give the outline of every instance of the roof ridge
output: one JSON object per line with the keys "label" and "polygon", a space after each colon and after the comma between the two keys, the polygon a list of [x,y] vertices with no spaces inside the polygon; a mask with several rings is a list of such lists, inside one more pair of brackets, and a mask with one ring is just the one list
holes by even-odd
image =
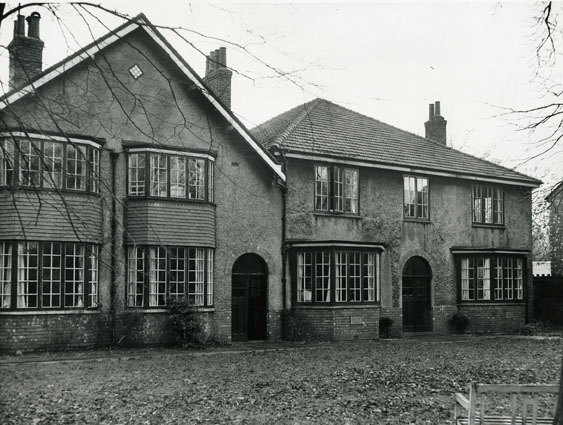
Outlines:
{"label": "roof ridge", "polygon": [[465,155],[503,169],[510,171],[528,179],[532,179],[541,184],[540,180],[515,170],[514,168],[510,168],[506,166],[498,164],[488,160],[446,145],[439,142],[416,134],[407,130],[405,130],[377,119],[353,110],[344,106],[337,104],[328,100],[318,98],[315,100],[321,100],[335,106],[349,111],[360,116],[390,127],[401,132],[409,134],[423,141],[432,143],[441,149],[444,148],[452,150],[459,154]]}

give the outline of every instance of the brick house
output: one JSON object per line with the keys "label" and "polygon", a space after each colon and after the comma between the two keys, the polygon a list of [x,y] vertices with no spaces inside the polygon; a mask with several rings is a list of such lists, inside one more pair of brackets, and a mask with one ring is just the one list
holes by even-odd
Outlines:
{"label": "brick house", "polygon": [[447,333],[449,319],[456,311],[465,314],[470,320],[469,330],[480,332],[507,332],[524,324],[531,304],[531,190],[542,183],[538,180],[446,146],[446,121],[441,115],[439,102],[430,106],[429,120],[425,123],[426,137],[420,137],[321,99],[317,99],[279,115],[254,129],[253,133],[283,165],[287,176],[285,243],[290,325],[288,332],[328,339],[368,339],[378,337],[378,321],[382,316],[394,319],[393,333],[412,332]]}
{"label": "brick house", "polygon": [[551,271],[553,275],[559,276],[563,276],[563,181],[560,181],[546,198],[549,206],[549,233],[551,256]]}
{"label": "brick house", "polygon": [[172,299],[186,296],[200,312],[209,334],[223,340],[279,338],[281,334],[282,291],[282,189],[286,177],[278,163],[253,137],[230,110],[231,71],[227,68],[225,49],[215,50],[207,59],[206,75],[202,80],[142,14],[42,72],[43,41],[39,38],[39,14],[34,12],[26,19],[20,15],[15,22],[14,37],[10,45],[10,83],[13,89],[0,98],[0,352],[103,346],[113,341],[155,345],[169,342],[167,306]]}

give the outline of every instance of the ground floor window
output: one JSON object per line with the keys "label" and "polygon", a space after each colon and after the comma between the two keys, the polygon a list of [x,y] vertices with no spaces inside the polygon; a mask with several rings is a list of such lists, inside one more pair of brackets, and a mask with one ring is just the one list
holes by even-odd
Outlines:
{"label": "ground floor window", "polygon": [[157,246],[129,246],[128,251],[127,296],[127,307],[165,307],[173,300],[186,297],[193,306],[213,306],[213,268],[214,250],[205,248]]}
{"label": "ground floor window", "polygon": [[353,249],[333,247],[311,249],[298,250],[294,251],[292,272],[295,297],[296,303],[330,304],[375,302],[379,302],[380,280],[380,251],[365,249]]}
{"label": "ground floor window", "polygon": [[494,255],[470,255],[470,256],[459,256],[459,279],[460,299],[463,302],[478,301],[521,301],[524,297],[524,258],[520,256]]}
{"label": "ground floor window", "polygon": [[50,242],[27,241],[23,242],[0,242],[0,309],[51,309],[96,307],[98,302],[98,246],[94,245],[63,242]]}

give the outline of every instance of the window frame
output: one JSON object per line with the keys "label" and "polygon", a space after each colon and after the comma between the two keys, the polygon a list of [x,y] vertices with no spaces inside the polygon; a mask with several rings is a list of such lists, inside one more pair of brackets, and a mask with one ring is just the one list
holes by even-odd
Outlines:
{"label": "window frame", "polygon": [[[197,309],[214,308],[214,260],[215,256],[214,248],[205,247],[148,245],[128,245],[126,251],[126,270],[125,303],[126,309],[170,309],[170,302],[174,299],[189,298],[192,294],[201,296],[203,304],[191,304]],[[153,260],[151,253],[154,250],[162,250],[165,254],[165,268],[164,272],[165,278],[164,284],[165,292],[163,296],[164,303],[151,303],[151,296],[155,295],[151,290],[153,272],[151,267]],[[203,281],[191,281],[190,253],[192,251],[203,251],[201,262],[203,269],[193,271],[194,275],[199,271]],[[171,254],[172,250],[183,251],[182,261],[184,265],[183,273],[183,282],[171,279],[178,270],[172,268],[172,258]],[[131,267],[130,260],[133,249],[137,258],[135,271],[136,275],[135,282],[135,303],[131,306],[129,289],[132,284],[130,280]],[[200,283],[203,292],[190,292],[191,283]],[[183,286],[184,293],[170,292],[174,285]],[[137,271],[139,257],[138,253],[142,253],[143,271]],[[141,282],[137,273],[140,273],[142,278]],[[142,287],[142,293],[138,292],[139,287]],[[139,298],[142,302],[137,302]]]}
{"label": "window frame", "polygon": [[[290,270],[292,293],[292,306],[330,306],[334,307],[352,305],[380,305],[381,288],[381,257],[383,250],[377,247],[331,245],[329,246],[320,245],[303,247],[292,247],[290,258]],[[318,276],[319,255],[323,256],[322,265],[328,264],[328,291],[323,284],[319,289],[319,281],[326,277],[326,268],[322,270],[322,276]],[[353,286],[349,279],[354,267],[349,260],[357,255],[360,261],[357,265],[357,286]],[[300,278],[310,283],[300,297]],[[373,260],[371,267],[373,275],[369,275],[368,260],[370,256]],[[345,258],[345,263],[339,267],[338,258]],[[317,298],[319,293],[324,295],[324,301]],[[369,277],[373,278],[373,286],[369,286]],[[353,298],[353,293],[358,293],[359,300]],[[368,300],[369,293],[373,294],[374,300]],[[344,289],[337,284],[345,282]],[[301,260],[301,255],[310,262]],[[310,270],[310,275],[305,274]],[[308,297],[305,291],[309,291]],[[339,281],[343,276],[344,280]],[[328,263],[324,260],[328,259]],[[345,275],[341,271],[345,271]]]}
{"label": "window frame", "polygon": [[[315,163],[313,167],[314,173],[314,191],[313,208],[316,213],[322,213],[338,215],[360,216],[360,168],[322,163]],[[319,180],[317,179],[319,167],[326,168],[327,172],[327,188],[326,200],[327,209],[317,208],[318,188],[318,184]],[[356,175],[355,184],[348,185],[346,179],[347,173],[352,173]],[[355,199],[356,212],[353,212],[352,204]],[[350,196],[349,195],[350,186],[355,187]],[[350,203],[350,210],[347,209],[348,200]]]}
{"label": "window frame", "polygon": [[[421,175],[414,175],[408,174],[403,176],[403,183],[402,187],[403,193],[403,219],[406,221],[417,221],[430,222],[430,212],[431,208],[430,199],[430,177]],[[406,179],[414,179],[414,204],[406,204],[406,196],[405,183]],[[427,200],[426,204],[418,202],[419,196],[418,183],[420,179],[426,179],[426,186],[427,190],[426,193]],[[414,216],[406,215],[406,205],[414,205]],[[418,212],[419,206],[426,207],[427,212],[426,217],[421,217]]]}
{"label": "window frame", "polygon": [[[527,281],[527,263],[525,255],[515,254],[483,253],[478,252],[474,253],[455,254],[457,297],[458,304],[493,303],[497,304],[501,303],[506,304],[523,303],[526,301],[527,291],[526,285]],[[478,293],[479,289],[478,264],[479,259],[488,260],[489,264],[489,299],[480,298]],[[468,290],[473,292],[473,297],[465,299],[463,293],[465,285]],[[474,265],[468,269],[468,274],[464,273],[464,263],[467,259],[467,265]],[[499,269],[500,271],[500,282],[502,282],[502,288],[498,288],[499,278]],[[466,286],[464,283],[465,279],[469,279]],[[502,267],[498,268],[499,260]],[[508,278],[507,270],[510,271]],[[472,280],[473,285],[469,285]],[[509,297],[509,293],[513,294]]]}
{"label": "window frame", "polygon": [[[505,227],[505,192],[502,186],[493,184],[475,183],[471,185],[471,211],[472,225],[478,227]],[[491,222],[486,222],[486,203],[484,200],[488,198],[483,195],[486,191],[490,190],[492,195],[491,200]],[[480,200],[480,210],[479,212],[480,220],[476,220],[476,209],[475,207],[477,198]],[[496,221],[500,210],[496,209],[498,205],[497,202],[499,202],[502,208],[500,211],[500,222]],[[482,196],[476,197],[476,192],[479,192]],[[498,192],[501,196],[496,196]]]}
{"label": "window frame", "polygon": [[[16,135],[7,137],[0,134],[0,161],[2,161],[0,184],[0,188],[11,188],[27,190],[34,190],[39,189],[47,191],[82,193],[100,195],[100,171],[101,145],[87,140],[78,141],[74,139],[51,136],[34,135],[24,136]],[[81,188],[73,188],[67,187],[67,180],[77,175],[69,175],[68,158],[69,147],[73,147],[81,157],[76,162],[81,162],[83,171]],[[24,182],[23,177],[28,167],[24,167],[25,155],[22,149],[22,143],[29,143],[31,149],[38,158],[37,170],[32,171],[37,175],[37,184]],[[54,172],[50,168],[52,164],[53,155],[47,159],[45,143],[53,144],[53,148],[62,147],[61,166],[60,177],[62,181],[56,186],[48,175]],[[5,144],[12,146],[12,161],[11,176],[5,170]]]}
{"label": "window frame", "polygon": [[[189,152],[165,150],[149,148],[131,148],[126,151],[126,181],[127,195],[128,199],[147,199],[170,200],[186,202],[205,203],[214,203],[214,181],[210,180],[214,178],[214,156],[208,153]],[[152,160],[153,156],[166,156],[166,194],[163,196],[156,195],[151,193],[152,189],[153,162]],[[200,160],[204,162],[204,166],[201,172],[201,176],[203,180],[203,186],[197,186],[202,196],[201,198],[191,198],[190,173],[190,164],[192,160]],[[135,172],[136,176],[140,167],[131,167],[131,158],[135,155],[144,158],[144,175],[141,180],[136,180],[136,182],[144,182],[144,190],[142,194],[131,194],[131,176],[132,170],[136,170]],[[172,157],[181,157],[183,164],[183,196],[173,196],[172,183]],[[175,173],[181,173],[182,170],[175,169]]]}
{"label": "window frame", "polygon": [[[0,301],[0,312],[11,311],[50,311],[73,310],[91,310],[100,308],[98,298],[100,281],[99,281],[100,247],[96,244],[52,240],[48,241],[22,240],[1,240],[0,245],[10,247],[10,271],[9,294],[2,294]],[[21,283],[30,279],[21,280],[22,272],[19,262],[20,247],[29,244],[35,244],[37,263],[35,270],[36,277],[34,281],[36,285],[36,291],[30,294],[36,298],[35,306],[20,306],[20,297],[25,295],[20,291]],[[67,295],[67,281],[66,277],[67,267],[67,246],[82,249],[82,266],[79,270],[82,277],[81,281],[82,292],[76,292],[71,295],[81,294],[82,305],[76,305],[66,306],[65,299]],[[45,295],[58,297],[58,305],[44,306]],[[59,255],[47,255],[45,249],[49,244],[52,248],[55,244],[59,246]],[[55,256],[59,258],[59,267],[55,267],[45,261],[47,257],[51,259]],[[58,279],[45,279],[45,272],[50,271],[49,277],[53,277],[53,270],[58,271]],[[5,303],[4,295],[8,295],[10,299],[8,303],[10,307],[4,307]],[[53,282],[57,282],[58,292],[53,292]],[[45,284],[50,283],[50,291],[45,291]]]}

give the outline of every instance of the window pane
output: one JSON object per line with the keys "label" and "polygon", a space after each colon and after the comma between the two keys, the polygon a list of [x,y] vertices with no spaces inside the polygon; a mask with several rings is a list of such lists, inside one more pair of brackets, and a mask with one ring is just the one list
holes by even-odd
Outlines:
{"label": "window pane", "polygon": [[70,244],[65,244],[65,307],[84,307],[84,245]]}
{"label": "window pane", "polygon": [[90,158],[89,157],[90,177],[90,191],[94,193],[98,193],[99,189],[100,169],[100,150],[95,148],[89,148],[89,152]]}
{"label": "window pane", "polygon": [[172,299],[179,299],[185,296],[186,271],[186,250],[183,248],[170,248],[170,290],[169,294]]}
{"label": "window pane", "polygon": [[86,146],[81,146],[71,145],[67,145],[66,178],[66,185],[67,189],[85,190],[86,184],[86,169],[85,165],[86,153]]}
{"label": "window pane", "polygon": [[495,300],[503,300],[503,262],[502,258],[498,257],[497,256],[495,264]]}
{"label": "window pane", "polygon": [[140,307],[144,305],[144,286],[145,262],[144,249],[140,247],[128,247],[128,272],[127,295],[127,305],[130,307]]}
{"label": "window pane", "polygon": [[362,301],[361,296],[361,254],[358,252],[352,252],[348,254],[349,256],[349,282],[350,302],[358,302]]}
{"label": "window pane", "polygon": [[11,290],[12,268],[12,245],[3,241],[0,245],[0,308],[11,308]]}
{"label": "window pane", "polygon": [[309,252],[301,252],[297,254],[297,302],[312,302],[312,254]]}
{"label": "window pane", "polygon": [[40,162],[41,146],[40,142],[25,140],[19,142],[20,150],[19,160],[20,178],[20,184],[23,186],[27,186],[40,187]]}
{"label": "window pane", "polygon": [[11,139],[0,140],[0,186],[13,184],[13,178],[15,153],[14,144]]}
{"label": "window pane", "polygon": [[493,224],[493,191],[491,187],[487,186],[483,188],[484,198],[483,196],[484,216],[484,222],[488,224]]}
{"label": "window pane", "polygon": [[190,303],[196,306],[204,306],[204,249],[197,249],[189,249],[188,258],[188,299]]}
{"label": "window pane", "polygon": [[417,202],[417,218],[428,218],[428,179],[424,178],[416,178],[417,190],[416,198]]}
{"label": "window pane", "polygon": [[170,196],[174,198],[185,198],[186,192],[185,193],[186,181],[186,161],[184,157],[176,156],[170,156],[170,182],[171,186],[170,191]]}
{"label": "window pane", "polygon": [[415,204],[416,191],[415,186],[415,177],[404,177],[404,217],[411,218],[416,217]]}
{"label": "window pane", "polygon": [[129,191],[128,191],[130,196],[145,196],[145,153],[140,154],[130,154],[128,159],[129,161],[128,171]]}
{"label": "window pane", "polygon": [[62,188],[63,178],[63,151],[64,147],[62,143],[45,141],[44,144],[44,162],[43,179],[44,187],[51,188]]}
{"label": "window pane", "polygon": [[503,224],[504,219],[503,204],[503,192],[501,189],[497,188],[495,189],[494,204],[494,223],[499,224]]}
{"label": "window pane", "polygon": [[514,299],[514,280],[513,259],[511,258],[504,258],[504,279],[505,299],[510,300]]}
{"label": "window pane", "polygon": [[315,201],[315,209],[319,210],[328,211],[328,190],[329,186],[328,173],[328,168],[325,166],[316,166],[316,178]]}
{"label": "window pane", "polygon": [[207,162],[208,166],[208,182],[207,180],[208,188],[208,201],[210,202],[214,202],[214,164],[211,160]]}
{"label": "window pane", "polygon": [[150,260],[149,289],[149,306],[166,306],[166,250],[162,247],[151,247],[149,256]]}
{"label": "window pane", "polygon": [[346,198],[345,203],[345,211],[351,213],[358,213],[358,170],[346,169],[345,172],[345,194]]}
{"label": "window pane", "polygon": [[523,299],[523,271],[522,260],[521,258],[517,258],[516,260],[515,258],[515,268],[514,272],[516,295],[516,299],[521,300]]}
{"label": "window pane", "polygon": [[330,252],[317,252],[315,255],[315,302],[330,302]]}
{"label": "window pane", "polygon": [[347,271],[348,261],[346,252],[335,252],[335,261],[336,299],[337,302],[346,302],[348,289],[347,284]]}
{"label": "window pane", "polygon": [[332,194],[333,200],[332,199],[333,205],[332,209],[337,212],[343,212],[343,202],[344,194],[343,196],[344,189],[343,174],[343,170],[338,167],[333,167],[333,196]]}
{"label": "window pane", "polygon": [[205,160],[202,159],[190,158],[188,162],[189,172],[189,199],[204,200],[205,198]]}
{"label": "window pane", "polygon": [[212,249],[208,249],[207,252],[207,305],[209,306],[213,305],[213,281],[214,259],[214,252]]}
{"label": "window pane", "polygon": [[150,154],[150,165],[151,169],[150,176],[150,196],[167,197],[167,156],[162,154]]}
{"label": "window pane", "polygon": [[473,203],[473,221],[478,223],[483,221],[482,220],[482,207],[481,190],[481,186],[477,185],[474,185],[472,190],[473,194],[472,193]]}
{"label": "window pane", "polygon": [[99,268],[98,261],[98,255],[99,251],[98,246],[92,246],[90,251],[89,268],[89,288],[90,294],[89,307],[97,307],[98,301],[98,272]]}
{"label": "window pane", "polygon": [[61,255],[62,257],[62,249],[60,243],[43,243],[42,262],[42,307],[47,308],[56,308],[61,307],[61,288],[62,266]]}
{"label": "window pane", "polygon": [[469,258],[462,258],[461,263],[461,280],[462,300],[475,300],[475,259],[471,257]]}
{"label": "window pane", "polygon": [[18,250],[17,305],[18,308],[33,308],[38,307],[38,246],[37,242],[24,242],[18,244]]}
{"label": "window pane", "polygon": [[375,281],[376,277],[375,272],[375,253],[363,253],[363,270],[362,270],[364,297],[364,301],[376,301],[376,288]]}

